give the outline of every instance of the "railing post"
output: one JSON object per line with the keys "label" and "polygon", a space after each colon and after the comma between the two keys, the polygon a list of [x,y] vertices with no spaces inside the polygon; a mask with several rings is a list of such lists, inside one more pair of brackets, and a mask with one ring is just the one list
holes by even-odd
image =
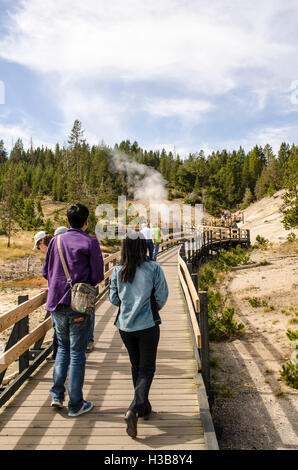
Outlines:
{"label": "railing post", "polygon": [[[104,273],[106,273],[109,269],[109,263],[106,263],[104,266]],[[105,286],[106,288],[109,284],[109,278],[106,278],[105,281]]]}
{"label": "railing post", "polygon": [[185,261],[186,261],[185,248],[185,243],[182,243],[180,251],[181,258]]}
{"label": "railing post", "polygon": [[196,289],[197,292],[198,290],[198,274],[196,273],[191,273],[191,278],[192,276],[193,283]]}
{"label": "railing post", "polygon": [[200,326],[202,346],[201,347],[201,354],[202,372],[203,378],[208,395],[211,388],[210,385],[210,372],[209,349],[209,334],[208,315],[208,311],[207,292],[203,291],[199,291],[200,305],[199,322]]}
{"label": "railing post", "polygon": [[[28,315],[22,319],[17,323],[18,325],[18,340],[22,339],[25,336],[29,333],[29,320]],[[29,350],[26,350],[19,358],[19,373],[24,372],[22,371],[29,367]],[[18,296],[18,305],[19,305],[27,301],[28,301],[28,295],[24,295],[26,296]]]}
{"label": "railing post", "polygon": [[250,230],[246,230],[247,234],[247,247],[250,247],[251,246],[250,237]]}
{"label": "railing post", "polygon": [[190,262],[188,262],[187,265],[188,270],[190,274],[192,274],[193,266],[192,268],[192,263]]}

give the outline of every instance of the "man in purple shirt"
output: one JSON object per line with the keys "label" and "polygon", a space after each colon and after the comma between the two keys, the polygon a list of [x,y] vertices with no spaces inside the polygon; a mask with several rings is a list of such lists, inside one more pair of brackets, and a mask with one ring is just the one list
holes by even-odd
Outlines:
{"label": "man in purple shirt", "polygon": [[[86,350],[91,319],[91,315],[76,313],[70,308],[71,298],[71,288],[67,281],[60,258],[57,245],[57,237],[53,237],[49,245],[43,267],[43,275],[48,281],[48,294],[46,309],[51,312],[55,323],[58,341],[58,349],[53,374],[54,384],[50,391],[53,407],[62,408],[65,394],[65,382],[69,366],[68,388],[69,400],[68,404],[69,416],[78,416],[89,411],[93,408],[92,402],[84,401],[82,390],[84,381],[86,357]],[[71,228],[65,233],[61,235],[61,247],[70,275],[73,284],[80,282],[84,282],[95,286],[104,279],[103,259],[100,247],[97,239],[85,233],[88,223],[89,209],[80,204],[70,205],[66,214]]]}

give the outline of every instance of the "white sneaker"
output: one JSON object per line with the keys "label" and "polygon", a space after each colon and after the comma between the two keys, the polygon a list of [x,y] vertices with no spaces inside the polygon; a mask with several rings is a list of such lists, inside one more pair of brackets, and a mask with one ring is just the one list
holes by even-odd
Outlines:
{"label": "white sneaker", "polygon": [[59,409],[63,408],[63,403],[61,402],[57,399],[53,399],[51,403],[51,407],[57,408],[61,408]]}
{"label": "white sneaker", "polygon": [[90,341],[87,346],[86,354],[87,353],[91,353],[94,349],[94,342],[92,341]]}

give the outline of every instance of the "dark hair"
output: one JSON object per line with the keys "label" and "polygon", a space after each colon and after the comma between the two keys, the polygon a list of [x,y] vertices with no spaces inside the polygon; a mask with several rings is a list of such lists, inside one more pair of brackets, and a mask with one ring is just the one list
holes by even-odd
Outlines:
{"label": "dark hair", "polygon": [[46,236],[37,242],[37,247],[39,250],[39,246],[41,242],[42,240],[44,244],[44,245],[48,247],[50,242],[53,237],[52,235],[48,234]]}
{"label": "dark hair", "polygon": [[88,208],[83,205],[78,203],[79,204],[74,204],[69,207],[67,211],[67,216],[69,223],[72,228],[82,228],[85,223],[87,220],[89,215],[89,211]]}
{"label": "dark hair", "polygon": [[132,232],[126,236],[126,238],[122,240],[121,251],[121,262],[122,267],[121,277],[120,282],[133,282],[135,274],[137,267],[141,265],[146,260],[147,246],[146,241],[143,235],[139,232]]}

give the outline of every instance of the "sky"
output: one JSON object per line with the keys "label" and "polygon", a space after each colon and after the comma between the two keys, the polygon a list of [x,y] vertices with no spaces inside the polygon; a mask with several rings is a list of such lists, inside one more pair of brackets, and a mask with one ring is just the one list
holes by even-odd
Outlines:
{"label": "sky", "polygon": [[123,140],[137,141],[141,148],[174,151],[182,157],[204,150],[206,155],[213,151],[238,149],[241,145],[247,152],[255,145],[271,145],[276,153],[282,142],[298,144],[298,4],[296,0],[148,0],[32,0],[0,0],[0,138],[9,150],[18,137],[22,138],[25,148],[31,145],[52,147],[66,144],[75,119],[80,119],[89,145],[104,143],[112,147]]}

